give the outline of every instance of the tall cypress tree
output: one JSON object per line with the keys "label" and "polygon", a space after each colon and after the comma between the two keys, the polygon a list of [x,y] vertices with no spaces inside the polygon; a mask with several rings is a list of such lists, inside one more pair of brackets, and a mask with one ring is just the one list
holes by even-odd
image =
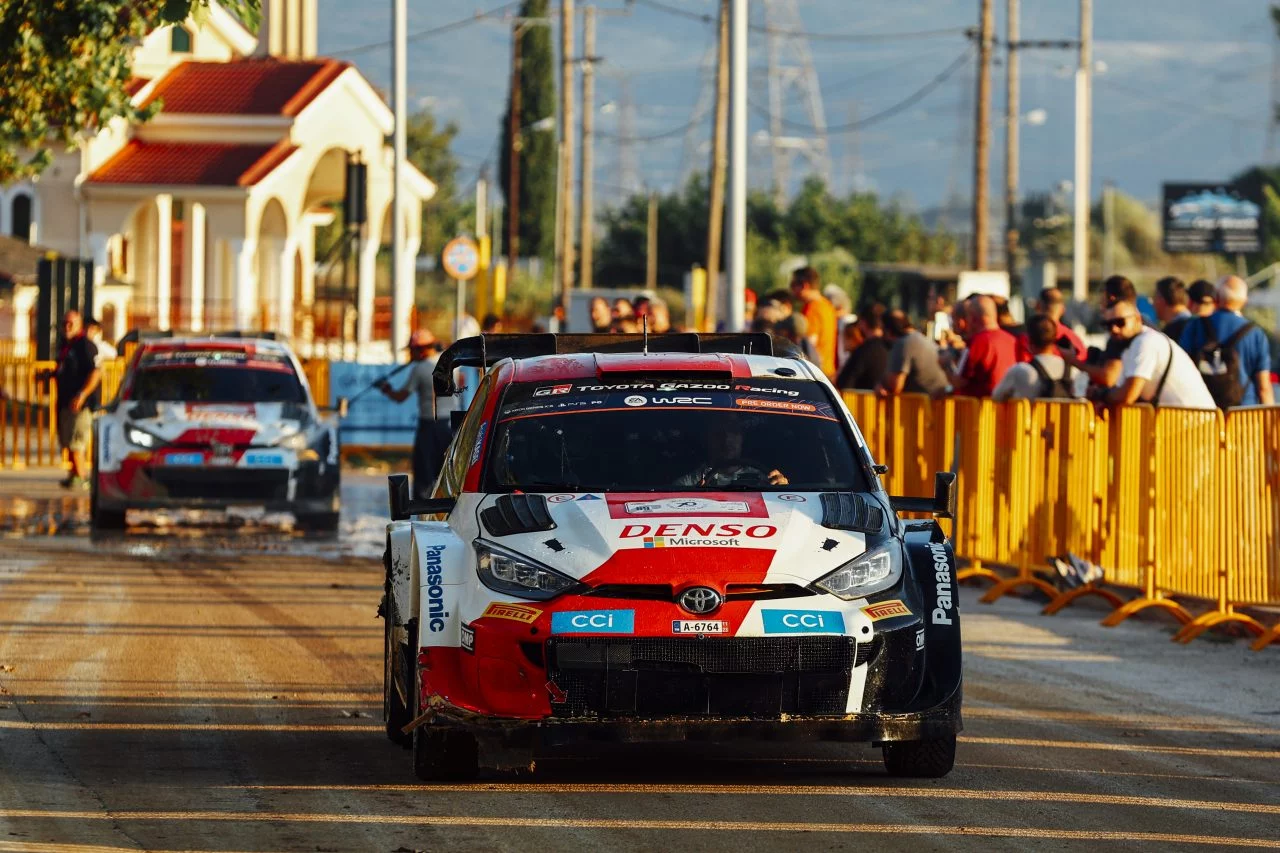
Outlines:
{"label": "tall cypress tree", "polygon": [[[535,130],[529,127],[535,123],[556,116],[556,92],[550,26],[539,23],[526,23],[521,29],[521,104],[517,124],[521,146],[520,152],[518,197],[519,223],[519,252],[522,257],[539,256],[549,259],[554,255],[555,222],[556,135],[554,128]],[[510,131],[511,97],[510,92],[501,127],[500,179],[505,199],[510,203]],[[546,19],[549,15],[549,0],[523,0],[520,16],[525,19]]]}

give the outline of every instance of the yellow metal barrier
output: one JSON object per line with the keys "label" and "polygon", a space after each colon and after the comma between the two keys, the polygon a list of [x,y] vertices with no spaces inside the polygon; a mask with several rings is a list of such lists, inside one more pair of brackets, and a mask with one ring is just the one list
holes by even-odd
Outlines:
{"label": "yellow metal barrier", "polygon": [[327,359],[313,359],[302,360],[302,367],[316,405],[322,407],[330,406],[329,363]]}
{"label": "yellow metal barrier", "polygon": [[23,358],[13,359],[0,359],[0,468],[20,469],[34,466],[57,464],[61,459],[56,440],[56,426],[52,412],[55,407],[53,384],[39,378],[43,372],[54,367],[54,362],[39,362]]}
{"label": "yellow metal barrier", "polygon": [[[934,471],[953,470],[958,474],[959,503],[953,538],[957,554],[969,563],[959,577],[986,577],[996,582],[982,599],[989,602],[1022,585],[1037,588],[1050,597],[1045,613],[1054,613],[1083,596],[1099,595],[1115,608],[1102,623],[1111,626],[1147,608],[1163,609],[1184,625],[1174,638],[1185,643],[1214,626],[1234,622],[1256,636],[1255,650],[1280,640],[1280,623],[1269,630],[1238,608],[1249,605],[1280,605],[1280,407],[1241,409],[1227,413],[1131,406],[1097,415],[1087,403],[1013,401],[1003,404],[967,399],[929,401],[912,395],[881,400],[867,394],[846,392],[845,398],[876,459],[891,466],[884,482],[893,494],[927,495]],[[1105,581],[1060,593],[1042,577],[1049,554],[1077,553],[1107,568]],[[1173,597],[1211,603],[1198,617]],[[1015,569],[1013,577],[997,574],[990,566]],[[1116,590],[1136,590],[1137,596],[1126,602]]]}

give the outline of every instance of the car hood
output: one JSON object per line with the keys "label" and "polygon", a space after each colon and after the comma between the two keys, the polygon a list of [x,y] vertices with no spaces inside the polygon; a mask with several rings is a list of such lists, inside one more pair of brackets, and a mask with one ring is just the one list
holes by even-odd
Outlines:
{"label": "car hood", "polygon": [[[590,493],[546,495],[554,529],[493,537],[482,522],[480,536],[500,546],[534,558],[550,567],[591,584],[669,584],[677,588],[693,584],[810,584],[867,550],[867,534],[823,527],[820,492],[694,492],[690,493]],[[495,503],[498,496],[488,495],[479,506],[481,514]]]}
{"label": "car hood", "polygon": [[193,443],[204,443],[213,440],[237,444],[272,444],[283,436],[297,432],[302,427],[303,413],[298,405],[278,403],[215,404],[176,402],[136,403],[129,413],[128,420],[165,441],[183,441]]}

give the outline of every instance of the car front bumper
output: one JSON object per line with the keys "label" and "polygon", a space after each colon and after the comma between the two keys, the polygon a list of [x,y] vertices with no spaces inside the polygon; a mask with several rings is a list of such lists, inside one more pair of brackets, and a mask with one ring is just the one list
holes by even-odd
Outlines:
{"label": "car front bumper", "polygon": [[196,466],[152,465],[140,460],[127,460],[119,471],[97,473],[98,505],[104,509],[221,508],[233,506],[259,506],[271,511],[329,512],[338,510],[339,467],[315,461],[298,462],[295,466],[251,467],[205,465]]}

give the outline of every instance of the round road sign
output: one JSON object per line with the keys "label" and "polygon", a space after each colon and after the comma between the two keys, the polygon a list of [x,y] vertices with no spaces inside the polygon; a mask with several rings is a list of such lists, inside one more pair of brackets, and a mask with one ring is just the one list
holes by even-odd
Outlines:
{"label": "round road sign", "polygon": [[442,255],[443,266],[447,274],[452,278],[465,281],[474,277],[478,271],[479,253],[476,243],[468,237],[463,236],[451,240],[444,249]]}

